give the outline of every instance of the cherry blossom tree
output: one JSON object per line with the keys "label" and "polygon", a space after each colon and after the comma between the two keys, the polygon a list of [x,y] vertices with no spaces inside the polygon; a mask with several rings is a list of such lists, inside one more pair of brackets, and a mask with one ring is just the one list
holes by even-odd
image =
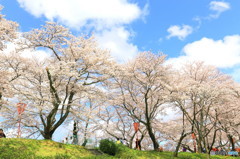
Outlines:
{"label": "cherry blossom tree", "polygon": [[220,72],[214,67],[205,65],[201,62],[196,62],[194,63],[186,64],[184,68],[180,72],[180,78],[179,82],[175,82],[175,87],[171,96],[173,100],[175,105],[182,111],[185,117],[191,125],[192,133],[195,133],[198,148],[198,152],[201,152],[204,147],[207,151],[209,153],[215,142],[216,136],[218,131],[221,131],[217,126],[219,117],[223,112],[219,110],[227,109],[224,103],[228,100],[229,86],[233,83],[229,76],[225,75]]}
{"label": "cherry blossom tree", "polygon": [[159,114],[164,110],[164,103],[166,103],[170,93],[169,88],[169,81],[171,73],[169,67],[164,65],[165,57],[167,56],[160,54],[155,54],[148,52],[141,53],[134,59],[128,63],[121,66],[122,70],[116,72],[112,85],[112,97],[113,105],[121,107],[135,120],[139,122],[145,126],[147,130],[148,134],[152,141],[154,149],[158,151],[159,145],[155,135],[154,121]]}
{"label": "cherry blossom tree", "polygon": [[26,115],[24,125],[27,127],[31,127],[37,129],[45,139],[52,139],[52,136],[55,131],[67,118],[73,105],[78,106],[79,98],[85,93],[93,89],[98,89],[99,85],[105,80],[108,79],[111,72],[111,68],[115,63],[106,50],[99,49],[93,37],[75,37],[65,28],[55,23],[50,22],[39,29],[35,29],[29,32],[23,34],[23,37],[19,43],[18,51],[23,51],[27,49],[47,49],[51,51],[52,55],[50,58],[44,61],[33,61],[23,75],[12,85],[19,100],[27,102],[29,106]]}
{"label": "cherry blossom tree", "polygon": [[[28,32],[19,34],[17,30],[19,24],[5,19],[4,15],[0,14],[0,104],[1,114],[4,118],[5,127],[17,126],[19,116],[16,112],[16,102],[24,102],[28,105],[22,116],[22,123],[25,127],[24,132],[30,132],[24,136],[42,135],[46,139],[51,139],[56,129],[63,124],[74,120],[78,122],[78,129],[74,122],[74,134],[80,133],[83,137],[83,146],[87,145],[87,139],[92,138],[99,131],[105,136],[112,138],[119,138],[127,141],[129,147],[133,148],[136,133],[133,126],[133,122],[140,122],[139,137],[144,149],[154,148],[154,150],[159,150],[159,142],[164,141],[171,149],[175,148],[174,156],[177,156],[181,146],[187,147],[190,151],[195,152],[192,142],[196,140],[197,151],[201,153],[204,148],[209,154],[213,146],[224,147],[229,143],[232,150],[240,139],[240,122],[239,116],[240,85],[232,80],[228,75],[222,73],[215,67],[206,65],[202,62],[189,63],[178,69],[174,70],[165,63],[166,56],[162,54],[154,54],[150,52],[139,53],[137,57],[124,64],[116,64],[107,50],[99,48],[93,36],[75,36],[66,28],[53,22],[48,22],[39,29],[34,29]],[[39,50],[49,53],[49,58],[43,60],[35,59],[27,59],[21,56],[21,52]],[[177,117],[173,120],[164,121],[164,111],[170,107],[175,109],[178,113]],[[12,53],[6,53],[6,46],[10,43],[14,43],[16,47]],[[196,137],[192,139],[191,134]]]}
{"label": "cherry blossom tree", "polygon": [[[0,75],[1,73],[0,82],[0,86],[1,84],[0,91],[0,106],[1,108],[4,101],[2,99],[3,96],[7,96],[9,89],[5,88],[7,87],[9,82],[13,81],[18,75],[12,75],[14,74],[12,73],[17,71],[16,65],[14,66],[12,66],[12,68],[15,67],[15,70],[8,70],[7,66],[10,66],[5,64],[9,62],[5,60],[7,59],[6,58],[4,52],[5,47],[7,42],[12,42],[16,37],[17,39],[17,31],[18,25],[16,22],[10,21],[4,18],[4,15],[0,14]],[[3,8],[4,7],[0,7],[0,12]],[[11,64],[14,65],[15,63]],[[12,60],[14,61],[13,58]]]}
{"label": "cherry blossom tree", "polygon": [[[101,111],[99,111],[98,116],[101,120],[99,124],[100,124],[101,128],[106,134],[106,136],[110,136],[111,138],[120,139],[125,142],[125,143],[128,147],[133,148],[135,143],[134,140],[135,139],[137,135],[133,125],[134,121],[134,119],[125,111],[120,107],[114,106],[105,106],[107,107],[102,107]],[[140,125],[138,133],[138,138],[140,142],[143,140],[146,135],[146,128],[142,125]]]}
{"label": "cherry blossom tree", "polygon": [[78,124],[78,128],[77,126],[79,136],[81,136],[83,141],[81,144],[82,146],[86,146],[88,142],[88,140],[95,137],[97,132],[95,131],[102,130],[100,124],[100,120],[98,117],[99,112],[103,109],[101,108],[104,107],[105,99],[105,98],[104,94],[100,91],[92,90],[90,93],[90,91],[84,96],[86,97],[82,97],[79,102],[79,106],[72,106],[72,108],[71,112],[74,119]]}
{"label": "cherry blossom tree", "polygon": [[13,53],[14,54],[1,54],[0,57],[0,71],[1,75],[0,80],[0,109],[5,105],[6,107],[7,101],[6,99],[9,98],[13,97],[14,93],[10,85],[16,81],[24,72],[27,68],[28,67],[28,63],[26,59],[23,58],[17,54]]}
{"label": "cherry blossom tree", "polygon": [[[12,41],[17,38],[17,32],[18,24],[15,22],[5,19],[3,14],[0,14],[0,49],[2,52],[5,47],[6,42],[8,42]],[[0,13],[3,8],[2,6],[1,6],[0,9]]]}
{"label": "cherry blossom tree", "polygon": [[[226,99],[223,104],[227,106],[227,110],[225,107],[220,107],[219,110],[221,113],[218,119],[218,126],[221,130],[226,136],[231,146],[231,148],[234,152],[235,148],[235,144],[237,140],[239,137],[239,129],[240,121],[238,117],[238,116],[240,112],[239,107],[240,93],[239,95],[240,88],[239,84],[235,82],[233,82],[232,85],[229,86],[228,95],[227,97],[226,95]],[[225,139],[225,142],[220,139],[220,145],[227,145],[223,143],[227,143]],[[220,137],[223,136],[222,134]]]}

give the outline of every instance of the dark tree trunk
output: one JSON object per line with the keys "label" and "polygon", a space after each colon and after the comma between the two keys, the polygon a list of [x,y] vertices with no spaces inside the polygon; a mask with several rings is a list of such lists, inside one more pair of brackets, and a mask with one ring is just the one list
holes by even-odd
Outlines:
{"label": "dark tree trunk", "polygon": [[173,156],[176,157],[178,157],[178,152],[182,142],[182,140],[188,135],[183,133],[185,132],[183,131],[179,140],[176,148]]}
{"label": "dark tree trunk", "polygon": [[87,139],[87,132],[90,118],[88,118],[85,126],[84,133],[84,141],[82,145],[82,146],[86,146],[88,140]]}
{"label": "dark tree trunk", "polygon": [[86,146],[87,143],[87,139],[85,138],[83,143],[82,146]]}
{"label": "dark tree trunk", "polygon": [[52,131],[46,131],[43,133],[42,134],[44,138],[44,139],[51,140],[52,140],[52,137],[54,132]]}
{"label": "dark tree trunk", "polygon": [[76,120],[74,120],[73,129],[73,144],[77,145],[78,143],[78,135],[77,137],[78,131],[77,125],[78,127],[78,125]]}
{"label": "dark tree trunk", "polygon": [[197,151],[198,153],[202,153],[202,148],[203,150],[202,143],[202,139],[200,139],[200,141],[199,139],[197,143],[196,141],[197,147]]}
{"label": "dark tree trunk", "polygon": [[227,136],[230,142],[232,148],[230,149],[233,151],[235,151],[235,146],[234,141],[232,135],[230,135],[228,134]]}
{"label": "dark tree trunk", "polygon": [[2,98],[2,93],[0,93],[0,111],[2,107],[2,100],[1,102]]}
{"label": "dark tree trunk", "polygon": [[[50,139],[51,141],[53,134],[60,125],[62,125],[68,116],[70,112],[71,105],[73,101],[73,98],[75,94],[72,90],[68,95],[67,93],[65,99],[67,99],[68,97],[68,101],[66,104],[66,108],[64,108],[64,105],[62,107],[60,116],[58,120],[56,120],[56,116],[59,110],[60,104],[61,106],[61,101],[58,95],[57,91],[54,86],[54,81],[53,83],[52,77],[48,69],[46,67],[47,74],[49,81],[50,92],[53,99],[52,100],[53,109],[52,109],[46,117],[47,118],[44,118],[42,112],[40,112],[40,118],[44,128],[43,132],[41,131],[42,136],[43,134],[44,139]],[[65,103],[66,100],[64,100],[63,104],[64,103]]]}
{"label": "dark tree trunk", "polygon": [[[184,145],[185,148],[192,153],[194,153],[194,149],[193,151],[188,145]],[[182,145],[183,145],[183,144],[182,143]]]}
{"label": "dark tree trunk", "polygon": [[153,129],[151,125],[152,120],[151,120],[152,118],[150,114],[152,114],[152,112],[149,112],[149,107],[148,98],[148,94],[150,90],[150,88],[148,88],[146,93],[145,96],[144,101],[145,99],[145,115],[146,123],[144,123],[146,126],[149,136],[151,139],[153,143],[154,150],[157,151],[158,151],[159,147],[159,145],[156,139],[155,135],[153,131]]}
{"label": "dark tree trunk", "polygon": [[135,132],[131,138],[130,137],[129,144],[129,148],[131,148],[132,150],[133,146],[132,146],[134,138],[136,134],[136,130]]}
{"label": "dark tree trunk", "polygon": [[74,120],[73,129],[73,137],[75,134],[76,136],[78,131],[77,126],[77,121]]}
{"label": "dark tree trunk", "polygon": [[149,136],[151,139],[153,143],[154,150],[158,151],[159,147],[159,145],[156,139],[155,134],[154,134],[150,123],[149,122],[146,126],[148,131]]}

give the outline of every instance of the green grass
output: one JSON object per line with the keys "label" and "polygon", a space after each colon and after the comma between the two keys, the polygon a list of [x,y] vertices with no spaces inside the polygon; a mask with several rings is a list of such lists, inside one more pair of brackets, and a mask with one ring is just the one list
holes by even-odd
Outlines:
{"label": "green grass", "polygon": [[71,158],[88,158],[95,157],[95,155],[94,155],[83,147],[74,145],[64,144],[48,140],[42,140],[20,139],[13,139],[7,138],[5,139],[1,138],[0,141],[0,158],[3,159],[52,159],[59,158],[57,159]]}
{"label": "green grass", "polygon": [[[53,141],[45,140],[18,139],[9,139],[11,138],[4,139],[0,138],[0,159],[114,159],[118,158],[123,159],[205,159],[207,158],[205,154],[195,154],[184,152],[179,153],[179,158],[172,158],[173,152],[165,152],[145,151],[141,151],[130,149],[122,145],[118,145],[118,151],[116,155],[112,156],[106,155],[96,156],[82,146],[71,145],[67,144],[58,143]],[[212,159],[240,159],[240,157],[218,156],[211,156]]]}
{"label": "green grass", "polygon": [[[202,154],[185,152],[180,152],[177,158],[176,157],[174,158],[173,156],[173,152],[165,152],[147,151],[139,151],[127,148],[128,147],[122,146],[121,145],[119,146],[118,147],[119,150],[116,156],[117,157],[122,158],[137,159],[205,159],[207,158],[206,154]],[[211,159],[240,159],[240,157],[222,156],[211,156]]]}

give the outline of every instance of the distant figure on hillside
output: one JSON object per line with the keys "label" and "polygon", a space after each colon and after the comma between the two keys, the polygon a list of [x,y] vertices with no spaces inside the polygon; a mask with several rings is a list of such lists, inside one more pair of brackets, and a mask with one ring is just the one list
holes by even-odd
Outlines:
{"label": "distant figure on hillside", "polygon": [[63,141],[64,144],[68,144],[68,138],[66,137]]}
{"label": "distant figure on hillside", "polygon": [[163,152],[163,147],[160,146],[159,148],[159,152]]}
{"label": "distant figure on hillside", "polygon": [[206,153],[206,149],[204,147],[202,150],[202,153]]}
{"label": "distant figure on hillside", "polygon": [[221,155],[226,156],[227,155],[226,151],[221,148],[218,154]]}
{"label": "distant figure on hillside", "polygon": [[141,141],[138,139],[137,138],[135,144],[136,142],[136,148],[137,150],[141,150]]}
{"label": "distant figure on hillside", "polygon": [[187,149],[184,145],[182,151],[185,152],[187,151]]}
{"label": "distant figure on hillside", "polygon": [[0,138],[6,138],[6,136],[3,131],[3,129],[0,129]]}
{"label": "distant figure on hillside", "polygon": [[73,143],[71,144],[77,145],[78,143],[78,136],[77,135],[73,135]]}
{"label": "distant figure on hillside", "polygon": [[73,144],[73,138],[72,135],[68,141],[68,144]]}
{"label": "distant figure on hillside", "polygon": [[118,137],[116,143],[117,144],[121,144],[122,143]]}

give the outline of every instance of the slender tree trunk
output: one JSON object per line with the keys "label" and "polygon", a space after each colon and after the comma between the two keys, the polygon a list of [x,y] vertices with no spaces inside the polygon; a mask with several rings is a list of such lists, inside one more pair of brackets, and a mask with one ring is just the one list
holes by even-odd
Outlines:
{"label": "slender tree trunk", "polygon": [[176,157],[178,157],[178,152],[182,142],[182,140],[188,135],[183,133],[185,132],[183,131],[177,145],[173,156]]}
{"label": "slender tree trunk", "polygon": [[82,145],[82,146],[86,146],[87,142],[87,131],[89,123],[89,117],[88,119],[85,126],[84,133],[84,141]]}
{"label": "slender tree trunk", "polygon": [[230,142],[232,148],[230,149],[233,151],[235,151],[235,146],[234,141],[232,135],[230,135],[228,134],[227,136]]}
{"label": "slender tree trunk", "polygon": [[197,147],[197,151],[198,153],[202,153],[202,139],[199,139],[197,143],[196,141]]}
{"label": "slender tree trunk", "polygon": [[77,125],[78,125],[76,120],[74,120],[73,129],[73,144],[77,145],[78,143],[78,138],[77,133],[78,135],[78,130]]}
{"label": "slender tree trunk", "polygon": [[133,140],[136,134],[136,130],[131,138],[130,137],[129,144],[129,148],[133,149],[131,148],[133,148],[132,143],[133,145]]}
{"label": "slender tree trunk", "polygon": [[153,134],[153,130],[151,124],[151,119],[149,113],[149,109],[148,98],[148,94],[150,90],[150,88],[148,88],[146,93],[145,96],[144,101],[145,99],[145,113],[146,123],[145,123],[149,136],[151,139],[153,143],[153,146],[155,151],[158,151],[159,147],[159,145],[157,141],[154,132]]}
{"label": "slender tree trunk", "polygon": [[156,152],[159,148],[159,145],[156,139],[155,134],[154,134],[150,123],[149,122],[146,126],[148,131],[149,136],[151,139],[153,143],[154,150],[156,150]]}
{"label": "slender tree trunk", "polygon": [[0,111],[2,107],[2,93],[0,93]]}
{"label": "slender tree trunk", "polygon": [[179,140],[177,146],[173,155],[175,157],[179,156],[178,155],[178,152],[181,145],[182,141],[187,135],[186,133],[185,135],[185,118],[183,108],[182,110],[183,114],[182,115],[183,118],[182,119],[183,129]]}
{"label": "slender tree trunk", "polygon": [[138,145],[141,151],[141,143],[145,135],[143,134],[142,134],[140,139],[139,140],[139,145]]}

